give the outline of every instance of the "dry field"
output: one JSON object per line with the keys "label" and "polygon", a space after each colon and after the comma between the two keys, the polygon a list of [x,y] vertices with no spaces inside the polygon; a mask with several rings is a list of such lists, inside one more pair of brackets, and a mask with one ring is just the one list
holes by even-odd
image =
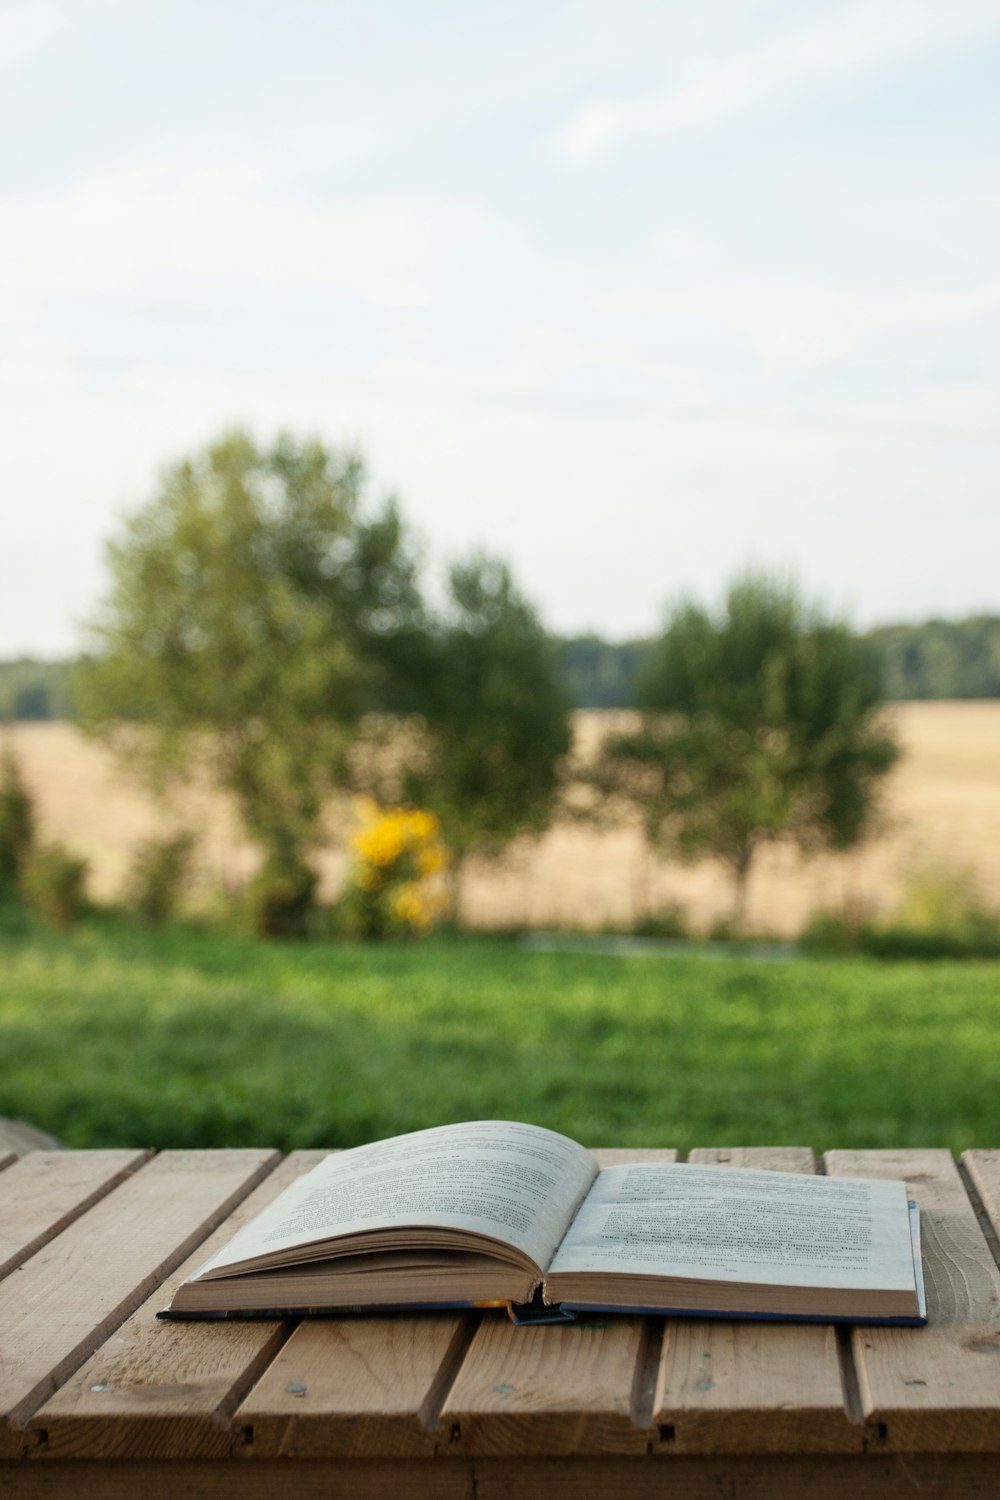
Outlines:
{"label": "dry field", "polygon": [[[898,704],[891,711],[905,753],[888,786],[886,834],[852,856],[804,861],[792,850],[777,849],[762,857],[751,884],[749,916],[757,928],[793,935],[812,911],[851,902],[878,911],[890,911],[912,871],[972,871],[984,898],[1000,909],[1000,701]],[[556,828],[539,842],[516,848],[502,864],[470,867],[463,900],[467,921],[477,926],[622,926],[669,903],[681,903],[693,924],[706,926],[727,910],[728,892],[724,875],[712,864],[684,867],[648,858],[637,829],[625,826],[603,832],[569,826]],[[187,790],[168,815],[127,780],[108,754],[67,724],[24,725],[1,731],[18,754],[37,803],[44,835],[62,840],[91,861],[93,892],[104,899],[120,895],[133,845],[155,831],[181,823],[198,831],[201,878],[207,884],[238,885],[253,868],[253,851],[240,839],[231,807],[223,796],[205,787]],[[324,883],[331,894],[343,877],[347,855],[334,849],[324,859]],[[576,716],[581,746],[600,733],[605,715],[587,711]]]}

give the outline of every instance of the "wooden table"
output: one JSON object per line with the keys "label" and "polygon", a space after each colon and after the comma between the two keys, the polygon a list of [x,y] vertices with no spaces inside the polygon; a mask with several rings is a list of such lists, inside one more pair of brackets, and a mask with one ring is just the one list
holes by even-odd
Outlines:
{"label": "wooden table", "polygon": [[[677,1496],[683,1500],[834,1496],[1000,1496],[1000,1277],[994,1255],[1000,1219],[1000,1152],[970,1151],[957,1166],[946,1151],[831,1152],[818,1164],[806,1149],[693,1151],[691,1160],[844,1175],[905,1177],[921,1207],[931,1324],[925,1329],[865,1329],[611,1317],[575,1325],[516,1329],[499,1313],[219,1324],[166,1324],[154,1319],[176,1283],[322,1153],[277,1154],[266,1150],[37,1152],[0,1169],[0,1497],[22,1500],[43,1496],[186,1496],[274,1500],[278,1496],[453,1500]],[[607,1151],[602,1160],[676,1159],[673,1152]]]}

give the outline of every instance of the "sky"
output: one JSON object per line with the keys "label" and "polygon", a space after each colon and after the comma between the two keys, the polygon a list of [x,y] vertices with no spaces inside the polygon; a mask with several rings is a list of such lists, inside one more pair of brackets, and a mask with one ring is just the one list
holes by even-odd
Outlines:
{"label": "sky", "polygon": [[502,556],[550,629],[620,638],[651,633],[681,595],[712,602],[748,566],[795,579],[806,596],[860,626],[1000,609],[1000,0],[420,0],[0,0],[0,656],[70,654],[108,586],[103,550],[128,513],[153,497],[163,467],[240,424],[266,442],[282,429],[363,451],[372,505],[394,493],[433,578],[474,549]]}

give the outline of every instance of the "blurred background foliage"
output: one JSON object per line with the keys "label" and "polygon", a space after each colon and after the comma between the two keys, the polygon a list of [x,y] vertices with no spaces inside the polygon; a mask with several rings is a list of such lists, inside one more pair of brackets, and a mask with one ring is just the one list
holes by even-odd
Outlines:
{"label": "blurred background foliage", "polygon": [[[425,934],[444,915],[460,920],[462,875],[469,855],[500,857],[517,838],[536,837],[560,819],[599,821],[625,813],[643,828],[648,848],[687,861],[714,859],[729,873],[734,900],[718,935],[743,935],[748,878],[762,847],[780,842],[804,853],[855,848],[878,831],[882,784],[899,751],[879,712],[889,683],[907,693],[986,689],[1000,650],[1000,621],[856,631],[801,596],[793,581],[752,572],[736,579],[718,609],[684,597],[667,607],[659,636],[614,647],[594,637],[559,642],[550,635],[503,560],[480,554],[449,562],[438,594],[427,585],[425,561],[392,496],[373,504],[361,454],[285,433],[264,445],[237,428],[165,470],[156,493],[129,515],[108,545],[109,590],[87,631],[86,651],[68,674],[52,663],[35,679],[27,662],[0,670],[0,704],[11,718],[71,710],[85,731],[117,752],[122,769],[162,797],[200,776],[230,794],[258,861],[243,889],[225,892],[212,919],[265,936]],[[9,757],[0,780],[0,858],[6,893],[64,926],[86,910],[87,865],[69,850],[37,840],[19,768]],[[318,853],[357,840],[349,807],[359,795],[379,811],[370,835],[422,820],[434,830],[437,887],[422,884],[421,849],[402,846],[382,867],[358,850],[336,913],[321,903]],[[179,826],[135,849],[123,905],[150,925],[184,912],[197,831]],[[585,766],[571,753],[570,712],[581,702],[634,705],[633,726],[612,728]],[[901,911],[900,922],[982,944],[991,915],[966,903],[961,921]],[[818,914],[809,941],[849,947],[864,923],[836,931],[829,913]],[[669,912],[671,932],[683,929],[683,915]]]}
{"label": "blurred background foliage", "polygon": [[[961,619],[940,619],[880,626],[861,633],[873,646],[881,662],[884,696],[889,701],[967,700],[1000,698],[1000,615],[976,615]],[[570,637],[551,637],[560,681],[573,709],[622,709],[636,707],[635,679],[638,666],[653,637],[614,642],[593,634]],[[42,660],[26,657],[0,661],[0,722],[32,722],[73,719],[76,715],[70,686],[75,660]]]}

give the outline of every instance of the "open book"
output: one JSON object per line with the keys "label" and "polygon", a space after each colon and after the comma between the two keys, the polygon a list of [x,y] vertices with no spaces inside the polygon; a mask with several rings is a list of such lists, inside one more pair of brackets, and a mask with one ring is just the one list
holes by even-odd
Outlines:
{"label": "open book", "polygon": [[561,1134],[523,1123],[484,1121],[435,1128],[333,1154],[296,1182],[179,1287],[166,1316],[217,1317],[371,1309],[507,1305],[518,1321],[553,1321],[591,1310],[911,1323],[925,1322],[917,1213],[900,1181],[840,1179],[710,1166],[641,1164],[600,1168],[590,1152]]}

